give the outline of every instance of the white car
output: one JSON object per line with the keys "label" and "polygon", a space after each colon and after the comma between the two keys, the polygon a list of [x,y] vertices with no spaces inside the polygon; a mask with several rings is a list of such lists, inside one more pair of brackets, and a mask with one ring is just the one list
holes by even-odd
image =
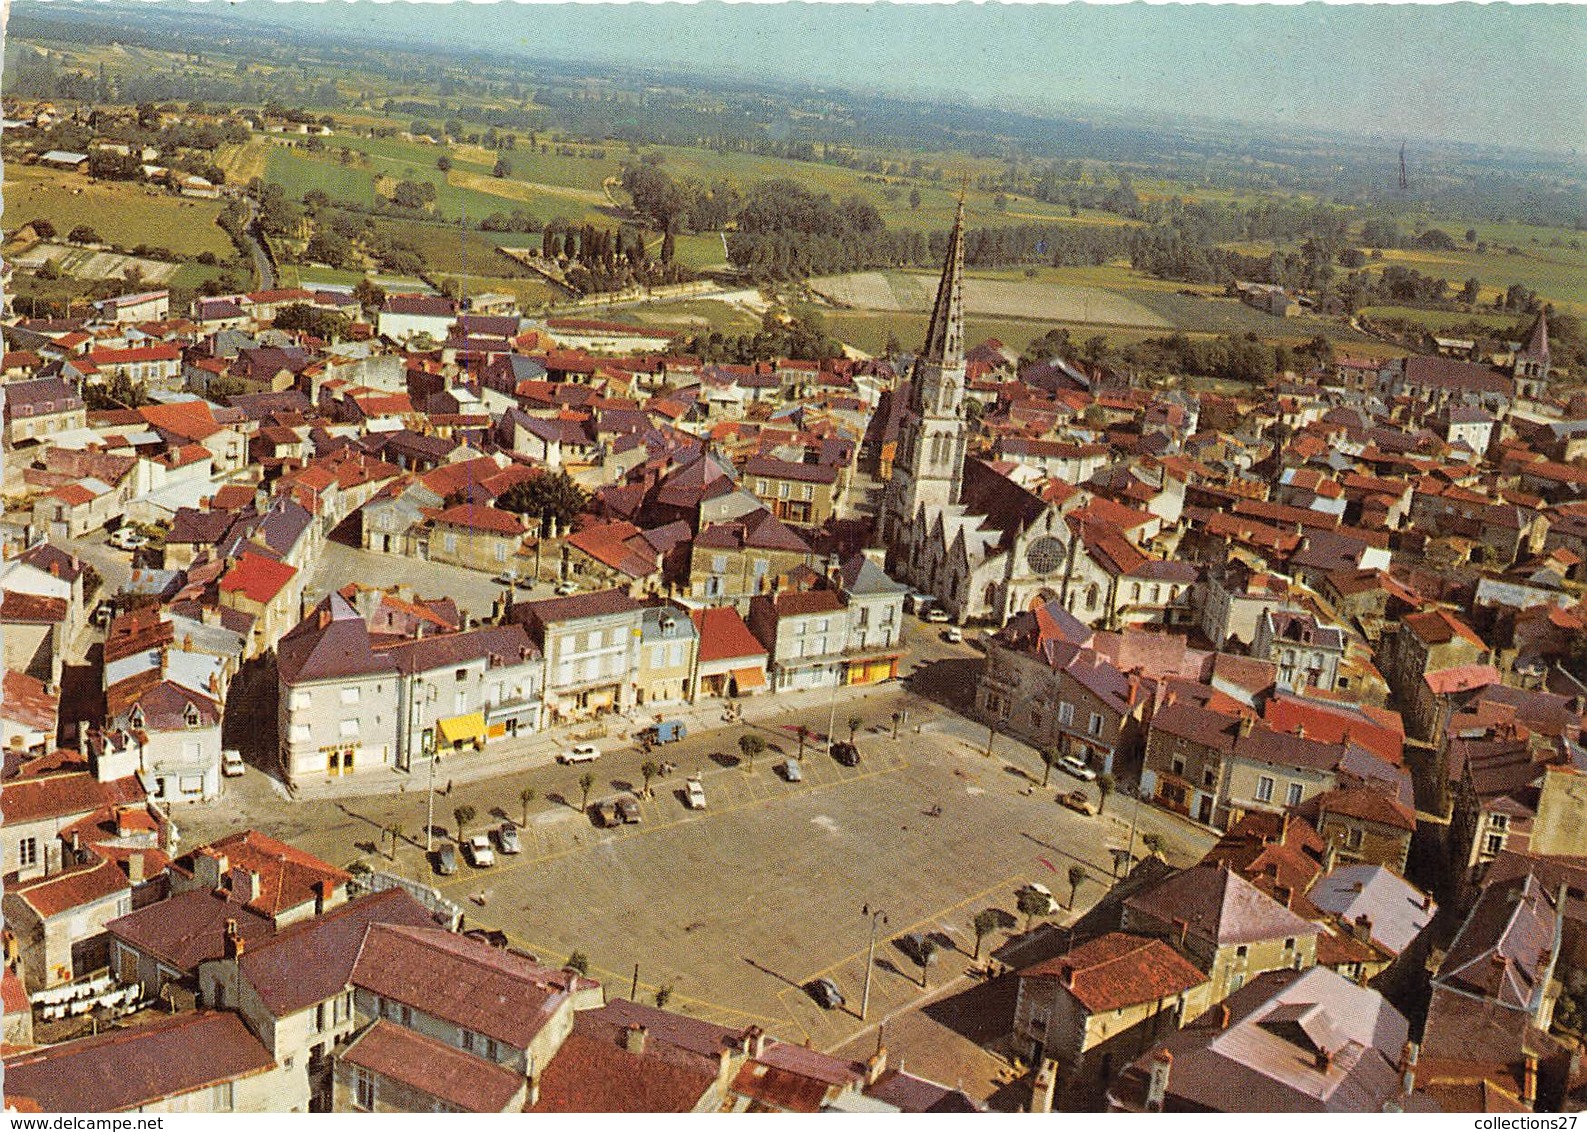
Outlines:
{"label": "white car", "polygon": [[598,747],[592,744],[580,744],[557,756],[558,764],[569,765],[596,761],[600,758],[602,753]]}
{"label": "white car", "polygon": [[689,776],[686,781],[686,798],[689,808],[698,810],[706,808],[706,798],[702,782],[699,776]]}
{"label": "white car", "polygon": [[571,580],[560,582],[554,589],[554,593],[559,596],[569,596],[578,592],[579,588],[578,583]]}
{"label": "white car", "polygon": [[962,630],[955,626],[949,626],[942,631],[942,639],[948,643],[963,643],[963,638]]}
{"label": "white car", "polygon": [[245,764],[239,750],[233,749],[225,749],[222,753],[222,772],[224,776],[229,777],[242,776],[245,772]]}
{"label": "white car", "polygon": [[1077,756],[1071,755],[1060,759],[1057,765],[1066,772],[1087,782],[1096,780],[1097,774],[1083,759]]}
{"label": "white car", "polygon": [[477,868],[485,868],[492,867],[495,863],[495,855],[488,836],[482,834],[471,837],[465,844],[465,851],[471,865]]}
{"label": "white car", "polygon": [[118,549],[130,551],[135,551],[148,545],[149,539],[132,528],[121,528],[111,534],[108,540],[109,545]]}
{"label": "white car", "polygon": [[941,624],[949,621],[949,616],[946,610],[939,606],[933,605],[924,612],[924,620],[929,623],[934,623]]}

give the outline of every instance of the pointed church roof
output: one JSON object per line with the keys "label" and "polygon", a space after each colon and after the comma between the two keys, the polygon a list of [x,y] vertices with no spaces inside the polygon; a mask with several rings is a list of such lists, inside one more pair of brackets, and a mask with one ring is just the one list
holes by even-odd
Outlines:
{"label": "pointed church roof", "polygon": [[1545,312],[1540,311],[1536,322],[1521,356],[1547,362],[1549,357],[1548,331]]}
{"label": "pointed church roof", "polygon": [[964,203],[962,197],[958,205],[954,227],[950,236],[946,258],[922,354],[925,360],[947,367],[962,365],[964,358],[964,318],[963,295],[964,251],[963,243]]}

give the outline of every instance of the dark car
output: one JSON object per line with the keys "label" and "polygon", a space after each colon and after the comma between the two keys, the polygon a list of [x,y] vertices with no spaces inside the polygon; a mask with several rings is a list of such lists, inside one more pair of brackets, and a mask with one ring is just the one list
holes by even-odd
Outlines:
{"label": "dark car", "polygon": [[435,869],[438,874],[447,876],[455,874],[458,870],[458,853],[455,845],[450,842],[443,842],[438,846],[435,856]]}
{"label": "dark car", "polygon": [[847,742],[838,742],[833,744],[831,749],[832,757],[842,765],[853,768],[859,764],[860,758],[857,748],[854,744]]}
{"label": "dark car", "polygon": [[634,797],[625,795],[617,800],[617,808],[621,819],[624,824],[636,824],[641,822],[641,812],[638,800]]}
{"label": "dark car", "polygon": [[805,989],[815,1001],[825,1009],[833,1009],[844,1005],[845,999],[834,982],[828,978],[822,977],[813,980],[807,984]]}

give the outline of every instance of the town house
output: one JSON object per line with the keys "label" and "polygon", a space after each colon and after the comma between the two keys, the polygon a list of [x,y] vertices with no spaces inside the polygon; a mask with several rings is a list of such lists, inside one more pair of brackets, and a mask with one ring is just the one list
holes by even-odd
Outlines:
{"label": "town house", "polygon": [[524,627],[540,648],[545,662],[544,694],[547,726],[610,711],[625,711],[635,703],[637,692],[635,682],[645,606],[618,589],[517,604],[509,616]]}

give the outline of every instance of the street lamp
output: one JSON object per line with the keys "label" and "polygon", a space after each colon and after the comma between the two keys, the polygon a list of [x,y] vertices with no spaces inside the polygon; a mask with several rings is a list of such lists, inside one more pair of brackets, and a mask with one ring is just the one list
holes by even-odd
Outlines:
{"label": "street lamp", "polygon": [[427,795],[426,846],[427,854],[434,852],[433,839],[433,823],[435,788],[435,770],[441,756],[438,746],[430,755],[429,776]]}
{"label": "street lamp", "polygon": [[878,923],[887,924],[889,919],[882,909],[873,910],[867,905],[862,906],[862,915],[870,917],[870,932],[860,1014],[861,1021],[866,1021],[874,960],[874,951]]}

